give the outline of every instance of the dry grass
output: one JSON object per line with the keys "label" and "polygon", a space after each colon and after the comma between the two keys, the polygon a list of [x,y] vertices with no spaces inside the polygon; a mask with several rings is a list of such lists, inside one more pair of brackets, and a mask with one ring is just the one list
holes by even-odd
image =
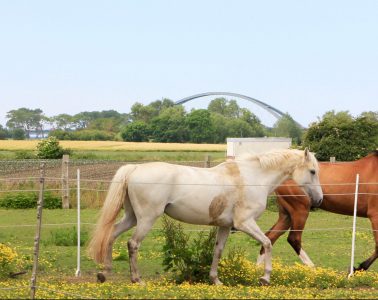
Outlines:
{"label": "dry grass", "polygon": [[[69,148],[73,150],[89,150],[112,151],[226,151],[226,144],[201,144],[179,143],[164,143],[130,142],[108,141],[60,141],[61,146],[64,148]],[[15,150],[34,150],[40,140],[25,140],[21,141],[15,140],[0,140],[0,150],[6,150],[10,151]]]}

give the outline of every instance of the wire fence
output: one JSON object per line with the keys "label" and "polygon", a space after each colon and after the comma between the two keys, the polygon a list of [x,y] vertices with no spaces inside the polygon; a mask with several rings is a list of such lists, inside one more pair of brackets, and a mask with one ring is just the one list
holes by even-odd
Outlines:
{"label": "wire fence", "polygon": [[[42,162],[45,167],[45,174],[43,179],[45,185],[44,192],[49,192],[56,193],[59,197],[63,196],[67,188],[62,184],[66,166],[60,161],[52,161],[28,160],[26,161],[6,161],[0,163],[0,201],[3,194],[26,193],[36,193],[41,192],[39,186],[41,178],[39,175],[41,168],[40,166]],[[69,199],[71,207],[76,207],[77,202],[76,192],[79,185],[76,178],[77,175],[76,170],[80,168],[80,181],[81,203],[82,207],[101,207],[104,200],[108,189],[115,173],[122,165],[129,164],[134,164],[139,162],[99,161],[78,160],[80,161],[70,161],[68,167],[68,179],[67,177]],[[332,239],[345,239],[345,236],[337,236],[337,232],[342,232],[347,233],[348,237],[352,231],[352,227],[334,227],[312,228],[310,227],[302,230],[291,230],[310,233],[321,232],[334,235]],[[159,182],[133,182],[130,184],[147,185],[178,185],[188,186],[223,187],[242,186],[246,187],[257,186],[253,184],[233,185],[235,184],[217,184],[195,183],[190,184]],[[42,287],[37,284],[31,284],[30,286],[18,287],[10,287],[0,288],[0,290],[10,290],[25,289],[44,290],[58,294],[76,298],[87,298],[86,296],[78,294],[59,291]],[[335,186],[344,188],[348,192],[338,193],[333,193],[323,194],[327,196],[354,197],[354,192],[355,182],[332,184]],[[36,228],[38,225],[34,223],[25,223],[23,224],[1,224],[0,229],[13,228]],[[43,223],[43,227],[77,226],[77,222],[66,222],[64,223]],[[378,188],[373,189],[373,192],[367,192],[362,188],[358,195],[361,196],[374,196],[376,201],[378,201]],[[211,165],[207,162],[180,162],[180,164],[201,167],[215,166]],[[362,187],[378,187],[378,183],[374,182],[366,183],[362,182],[358,184]],[[363,232],[371,232],[378,231],[367,227],[356,226],[356,229]],[[290,194],[280,196],[290,197],[308,197],[304,194]],[[83,225],[91,227],[96,224],[88,222],[82,222],[78,225]],[[185,230],[191,232],[203,231],[205,229],[190,229],[186,228]],[[309,239],[321,239],[312,235],[305,237]],[[154,231],[162,231],[162,228],[153,228]],[[287,230],[273,230],[271,231],[284,232]],[[287,184],[288,187],[293,187],[293,184]],[[266,232],[269,228],[262,228]],[[35,298],[32,294],[31,298]]]}

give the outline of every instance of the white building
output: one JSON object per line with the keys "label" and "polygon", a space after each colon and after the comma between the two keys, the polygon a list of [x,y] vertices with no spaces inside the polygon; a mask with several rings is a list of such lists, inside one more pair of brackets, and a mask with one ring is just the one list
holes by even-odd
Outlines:
{"label": "white building", "polygon": [[290,149],[292,142],[292,138],[272,137],[263,137],[261,138],[227,138],[227,158],[234,158],[239,156],[245,153],[259,153],[269,151],[275,149]]}

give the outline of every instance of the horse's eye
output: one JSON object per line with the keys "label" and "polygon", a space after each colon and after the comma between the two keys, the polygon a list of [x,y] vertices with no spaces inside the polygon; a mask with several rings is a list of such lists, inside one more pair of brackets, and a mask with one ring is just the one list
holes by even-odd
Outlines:
{"label": "horse's eye", "polygon": [[316,171],[312,169],[311,171],[310,169],[310,173],[313,175],[317,174],[316,173]]}

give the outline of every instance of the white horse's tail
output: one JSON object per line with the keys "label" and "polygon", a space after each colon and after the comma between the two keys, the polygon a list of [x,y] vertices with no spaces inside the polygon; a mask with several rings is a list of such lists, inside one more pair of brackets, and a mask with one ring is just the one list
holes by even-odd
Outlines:
{"label": "white horse's tail", "polygon": [[136,166],[134,165],[129,165],[125,166],[122,166],[116,173],[113,178],[104,203],[100,213],[100,216],[98,220],[88,248],[90,256],[98,263],[103,263],[106,255],[113,230],[113,226],[118,215],[123,206],[125,201],[128,201],[127,187],[128,185],[128,178],[131,172],[135,170]]}

